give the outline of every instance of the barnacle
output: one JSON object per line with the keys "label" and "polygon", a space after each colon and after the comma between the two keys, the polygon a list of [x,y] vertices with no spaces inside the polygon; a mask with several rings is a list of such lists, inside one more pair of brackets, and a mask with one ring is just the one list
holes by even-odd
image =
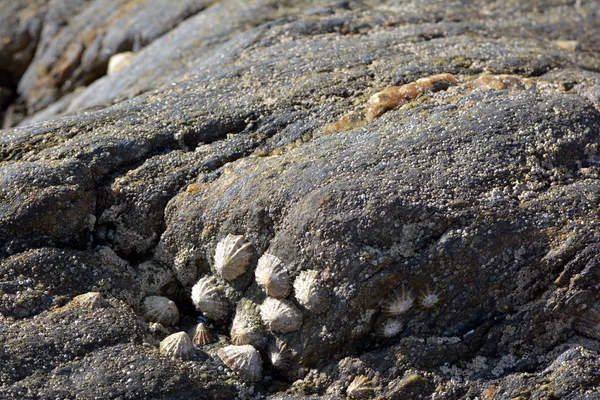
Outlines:
{"label": "barnacle", "polygon": [[328,308],[330,303],[330,299],[329,294],[322,281],[319,280],[319,272],[314,270],[307,270],[301,272],[294,282],[294,286],[295,296],[299,303],[301,304],[309,310],[316,313],[322,312]]}
{"label": "barnacle", "polygon": [[419,305],[424,308],[431,308],[437,305],[441,301],[441,297],[436,288],[432,291],[428,284],[425,291],[424,291],[419,298]]}
{"label": "barnacle", "polygon": [[193,345],[191,340],[187,333],[183,332],[179,332],[168,336],[160,342],[160,353],[171,358],[185,360],[189,359],[193,355],[194,351]]}
{"label": "barnacle", "polygon": [[225,238],[220,241],[217,245],[215,253],[215,269],[220,277],[228,281],[236,279],[247,271],[253,252],[251,244],[245,240],[244,236],[228,234]]}
{"label": "barnacle", "polygon": [[239,346],[233,345],[219,349],[217,353],[220,358],[225,364],[242,378],[253,382],[260,381],[262,374],[262,361],[259,352],[251,345],[245,345]]}
{"label": "barnacle", "polygon": [[222,296],[220,287],[213,276],[206,276],[202,278],[192,287],[191,298],[197,310],[201,312],[206,317],[215,320],[221,320],[228,314],[229,307],[228,301]]}
{"label": "barnacle", "polygon": [[404,284],[400,291],[396,291],[392,296],[383,303],[382,308],[383,312],[390,315],[400,315],[408,311],[413,305],[415,300],[413,296],[410,291],[406,291]]}
{"label": "barnacle", "polygon": [[371,381],[368,377],[363,375],[359,375],[354,378],[348,387],[346,391],[347,395],[351,398],[356,399],[368,399],[372,397],[374,391],[372,385]]}
{"label": "barnacle", "polygon": [[387,111],[391,109],[414,100],[419,96],[428,92],[435,92],[446,89],[450,86],[458,84],[456,80],[452,74],[445,73],[425,78],[421,78],[414,82],[400,86],[389,87],[375,94],[370,97],[366,111],[366,118],[369,123]]}
{"label": "barnacle", "polygon": [[287,296],[291,289],[290,277],[287,270],[279,258],[271,254],[265,253],[260,258],[255,273],[256,281],[265,291],[268,296],[278,298],[283,298]]}
{"label": "barnacle", "polygon": [[273,332],[286,333],[298,330],[302,324],[302,313],[289,301],[271,298],[267,298],[260,308],[260,315],[267,328]]}
{"label": "barnacle", "polygon": [[259,314],[256,304],[247,299],[242,299],[238,304],[236,308],[236,313],[232,323],[231,331],[230,333],[232,342],[237,345],[251,344],[258,347],[263,347],[266,342],[266,333],[261,320]]}
{"label": "barnacle", "polygon": [[198,324],[195,325],[190,329],[189,334],[193,344],[201,346],[214,342],[215,338],[213,333],[208,326],[206,320],[202,319],[199,319]]}
{"label": "barnacle", "polygon": [[160,323],[166,326],[175,326],[179,321],[179,313],[177,307],[173,301],[165,297],[159,296],[149,296],[144,301],[144,308],[145,312],[144,316],[150,321]]}
{"label": "barnacle", "polygon": [[89,292],[84,294],[79,295],[73,298],[72,303],[73,304],[83,308],[92,309],[104,308],[109,306],[109,304],[99,292]]}

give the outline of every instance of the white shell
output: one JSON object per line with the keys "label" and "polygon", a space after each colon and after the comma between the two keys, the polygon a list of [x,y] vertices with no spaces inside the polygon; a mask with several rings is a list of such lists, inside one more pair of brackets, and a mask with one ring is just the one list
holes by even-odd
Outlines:
{"label": "white shell", "polygon": [[107,71],[107,75],[112,75],[127,66],[135,56],[135,53],[130,51],[119,53],[113,55],[109,59]]}
{"label": "white shell", "polygon": [[228,346],[218,350],[217,354],[225,364],[242,378],[254,382],[260,381],[262,374],[262,361],[259,352],[251,345],[243,345],[241,346]]}
{"label": "white shell", "polygon": [[295,296],[299,303],[311,311],[317,313],[325,311],[329,306],[330,298],[326,289],[318,278],[320,272],[313,270],[307,270],[301,272],[294,282],[294,286]]}
{"label": "white shell", "polygon": [[213,320],[220,320],[226,317],[229,308],[228,301],[224,298],[220,292],[220,288],[213,276],[205,276],[198,281],[192,288],[191,294],[191,298],[197,310],[201,312],[204,316]]}
{"label": "white shell", "polygon": [[284,298],[290,293],[291,289],[290,277],[287,270],[278,257],[267,253],[264,253],[260,258],[255,273],[256,281],[264,290],[268,296],[278,298]]}
{"label": "white shell", "polygon": [[208,344],[215,342],[214,336],[212,332],[205,323],[201,322],[193,326],[188,333],[191,339],[193,344],[200,346]]}
{"label": "white shell", "polygon": [[171,358],[176,359],[186,360],[192,357],[194,352],[194,348],[191,340],[187,333],[183,332],[178,332],[168,336],[160,342],[160,353]]}
{"label": "white shell", "polygon": [[273,332],[286,333],[298,330],[302,324],[302,313],[290,302],[286,300],[282,300],[271,298],[267,298],[260,308],[261,317],[267,328]]}
{"label": "white shell", "polygon": [[413,296],[410,291],[406,291],[403,285],[400,292],[396,292],[387,300],[383,303],[382,308],[383,312],[389,315],[400,315],[406,313],[413,305],[415,300]]}
{"label": "white shell", "polygon": [[248,299],[243,299],[238,304],[236,310],[236,314],[233,320],[230,335],[232,343],[238,345],[252,344],[257,347],[264,347],[267,339],[265,330],[258,314],[257,306]]}
{"label": "white shell", "polygon": [[236,236],[229,234],[217,244],[215,254],[215,269],[218,275],[228,281],[232,281],[246,272],[253,254],[252,245],[245,240],[244,236]]}
{"label": "white shell", "polygon": [[175,326],[179,321],[179,313],[177,307],[173,301],[165,297],[159,296],[149,296],[144,301],[144,308],[145,312],[144,316],[150,321],[160,323],[166,326]]}
{"label": "white shell", "polygon": [[109,306],[109,304],[99,292],[90,292],[83,294],[79,295],[73,298],[72,303],[80,307],[90,309],[90,310],[95,309],[104,308]]}
{"label": "white shell", "polygon": [[373,393],[373,388],[370,380],[367,376],[361,375],[355,377],[348,387],[346,392],[349,397],[355,399],[368,399],[372,397]]}
{"label": "white shell", "polygon": [[377,326],[377,334],[385,338],[390,338],[395,336],[401,332],[404,328],[405,324],[401,319],[392,318],[384,319],[381,324]]}
{"label": "white shell", "polygon": [[432,291],[428,285],[426,289],[422,294],[422,295],[419,300],[420,300],[420,306],[424,308],[431,308],[437,305],[441,300],[441,298],[436,289],[433,290]]}

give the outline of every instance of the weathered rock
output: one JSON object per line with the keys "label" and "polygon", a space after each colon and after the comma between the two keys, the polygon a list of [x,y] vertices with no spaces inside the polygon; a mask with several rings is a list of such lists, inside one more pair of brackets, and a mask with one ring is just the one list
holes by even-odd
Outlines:
{"label": "weathered rock", "polygon": [[[599,8],[597,2],[481,3],[340,1],[281,2],[224,0],[216,3],[187,1],[147,31],[136,28],[134,23],[162,11],[167,3],[68,2],[70,26],[41,36],[40,47],[20,82],[21,94],[33,111],[65,97],[31,119],[41,122],[0,132],[0,321],[1,397],[72,397],[82,389],[85,396],[187,398],[201,394],[210,398],[256,395],[277,398],[368,396],[383,398],[505,398],[528,394],[531,398],[599,396],[596,371],[600,370],[599,228],[600,99]],[[243,235],[254,249],[248,270],[234,280],[217,282],[230,312],[240,300],[262,305],[266,295],[253,278],[257,260],[266,252],[278,255],[293,280],[312,271],[327,302],[323,308],[298,302],[293,291],[283,298],[303,314],[297,331],[269,333],[265,343],[279,343],[287,352],[285,369],[263,362],[261,380],[253,385],[219,371],[216,356],[224,342],[207,344],[188,361],[171,361],[159,355],[156,345],[162,337],[141,321],[140,300],[149,294],[174,299],[181,314],[177,331],[186,331],[199,322],[189,295],[198,278],[214,275],[216,243],[228,235]],[[438,74],[452,74],[456,82],[433,90],[418,90],[394,107],[365,115],[371,95]],[[145,46],[125,68],[73,93],[77,86],[91,83],[112,52],[127,51],[142,32]],[[63,307],[77,294],[101,291],[114,305],[94,311]],[[401,292],[411,293],[412,306],[395,316],[384,310],[389,299]],[[42,325],[58,332],[42,350],[34,339]],[[234,313],[214,323],[215,334],[228,335]],[[60,79],[44,80],[39,65],[61,68]],[[102,369],[99,386],[81,385],[96,367]],[[77,321],[66,333],[61,321]],[[86,347],[77,341],[81,334],[92,343]],[[97,46],[84,41],[90,35],[98,37]],[[129,384],[122,369],[133,367]],[[121,17],[115,9],[133,7]],[[119,25],[132,19],[132,29]],[[59,11],[53,1],[44,7]],[[14,54],[0,45],[0,54]]]}

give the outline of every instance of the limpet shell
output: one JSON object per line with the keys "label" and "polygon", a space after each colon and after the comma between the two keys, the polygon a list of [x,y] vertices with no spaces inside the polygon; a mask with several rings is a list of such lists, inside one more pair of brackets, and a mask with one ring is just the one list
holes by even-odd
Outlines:
{"label": "limpet shell", "polygon": [[168,336],[160,342],[160,353],[171,358],[176,359],[187,360],[191,358],[194,352],[194,348],[191,340],[187,333],[183,332],[178,332]]}
{"label": "limpet shell", "polygon": [[349,397],[355,399],[368,399],[372,397],[373,393],[373,388],[370,380],[367,376],[361,375],[355,377],[347,388],[346,392]]}
{"label": "limpet shell", "polygon": [[260,308],[260,313],[263,323],[273,332],[286,333],[296,331],[301,327],[303,320],[302,313],[290,301],[271,298],[267,298]]}
{"label": "limpet shell", "polygon": [[264,347],[267,339],[265,329],[260,318],[257,305],[247,299],[243,299],[238,303],[235,316],[233,320],[230,335],[232,343],[238,345],[252,344],[257,347]]}
{"label": "limpet shell", "polygon": [[208,326],[206,322],[200,322],[193,326],[188,333],[192,341],[192,343],[198,346],[201,346],[215,342],[215,336]]}
{"label": "limpet shell", "polygon": [[251,345],[240,345],[242,346],[231,345],[218,350],[217,354],[225,364],[242,378],[254,382],[260,381],[262,374],[262,361],[259,352]]}
{"label": "limpet shell", "polygon": [[272,365],[277,369],[281,371],[285,371],[291,368],[294,355],[290,349],[288,348],[287,344],[278,338],[270,341],[267,349],[267,353]]}
{"label": "limpet shell", "polygon": [[89,310],[95,309],[104,308],[109,306],[109,304],[104,298],[101,293],[97,292],[87,292],[89,293],[82,294],[74,297],[71,303],[82,308],[91,309]]}
{"label": "limpet shell", "polygon": [[157,322],[167,326],[175,326],[179,321],[179,313],[176,304],[171,300],[165,297],[159,296],[149,296],[144,301],[145,318],[153,322]]}
{"label": "limpet shell", "polygon": [[240,235],[237,236],[229,234],[217,244],[215,252],[215,269],[218,275],[227,281],[231,281],[244,274],[248,269],[253,253],[252,247],[250,243],[246,241],[244,236]]}
{"label": "limpet shell", "polygon": [[255,273],[256,281],[261,286],[268,296],[276,298],[285,298],[291,292],[291,286],[290,277],[287,270],[278,257],[268,253],[264,253],[260,258]]}
{"label": "limpet shell", "polygon": [[217,283],[216,279],[212,276],[205,276],[198,281],[192,288],[191,294],[191,298],[197,310],[201,312],[204,316],[213,320],[219,320],[223,319],[227,316],[229,309],[229,305],[227,300],[221,293],[221,288]]}
{"label": "limpet shell", "polygon": [[300,273],[294,282],[294,286],[295,296],[298,302],[312,312],[319,313],[324,311],[329,307],[330,301],[330,297],[327,290],[319,279],[319,271],[311,270],[305,270]]}
{"label": "limpet shell", "polygon": [[382,306],[382,310],[385,314],[397,316],[406,313],[413,306],[415,298],[410,291],[406,291],[406,290],[403,284],[401,291],[395,293],[388,299],[384,302]]}

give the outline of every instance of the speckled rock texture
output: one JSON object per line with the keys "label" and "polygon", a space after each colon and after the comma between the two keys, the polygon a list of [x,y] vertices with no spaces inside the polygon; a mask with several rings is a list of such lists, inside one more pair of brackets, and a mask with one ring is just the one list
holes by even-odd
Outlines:
{"label": "speckled rock texture", "polygon": [[[0,116],[6,129],[0,131],[0,398],[337,399],[592,399],[600,396],[600,2],[583,0],[497,1],[223,1],[0,0]],[[160,355],[158,343],[172,332],[191,331],[203,312],[189,297],[196,281],[211,276],[202,292],[225,317],[203,321],[211,330],[186,361]],[[283,291],[279,312],[261,306],[268,297],[253,276],[259,259],[265,252],[280,259],[294,290]],[[228,234],[244,236],[252,251],[245,273],[226,282],[215,269],[215,248]],[[146,296],[164,296],[176,302],[181,318],[174,328],[144,320],[143,300]],[[218,350],[230,345],[252,345],[260,352],[262,374],[256,383],[244,379],[243,359],[223,362]],[[396,91],[411,94],[372,121],[364,113],[382,89],[409,84]],[[127,50],[136,53],[130,63],[110,76],[105,75],[110,56]],[[435,88],[425,77],[450,73],[454,78]],[[94,304],[72,299],[87,292],[101,293]]]}

